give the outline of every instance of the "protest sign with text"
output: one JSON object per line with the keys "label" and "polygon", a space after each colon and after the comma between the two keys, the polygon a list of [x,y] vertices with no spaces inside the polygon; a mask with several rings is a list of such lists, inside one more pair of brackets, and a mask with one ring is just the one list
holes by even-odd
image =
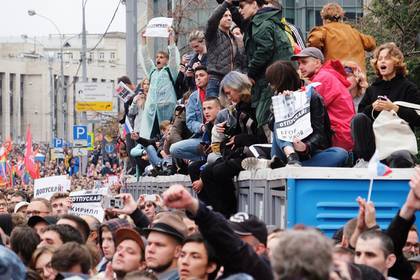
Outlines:
{"label": "protest sign with text", "polygon": [[34,197],[37,198],[43,198],[50,199],[50,198],[54,193],[59,192],[66,192],[70,190],[70,180],[64,175],[60,176],[45,177],[39,179],[35,179],[34,184]]}
{"label": "protest sign with text", "polygon": [[173,21],[173,18],[161,17],[155,17],[157,18],[152,18],[147,25],[144,35],[144,36],[149,37],[159,37],[168,38],[169,36],[169,29],[172,25]]}
{"label": "protest sign with text", "polygon": [[125,103],[132,97],[136,94],[122,81],[117,85],[116,92],[118,97]]}
{"label": "protest sign with text", "polygon": [[293,138],[303,139],[310,135],[313,131],[311,123],[310,108],[310,104],[312,88],[319,84],[315,84],[308,85],[305,89],[278,95],[272,97],[273,108],[275,121],[274,128],[276,130],[277,138],[284,141],[293,142]]}
{"label": "protest sign with text", "polygon": [[104,218],[105,213],[102,207],[102,203],[104,192],[98,192],[90,190],[84,190],[82,191],[70,192],[70,198],[72,202],[72,207],[69,213],[79,216],[89,215],[95,217],[102,223]]}

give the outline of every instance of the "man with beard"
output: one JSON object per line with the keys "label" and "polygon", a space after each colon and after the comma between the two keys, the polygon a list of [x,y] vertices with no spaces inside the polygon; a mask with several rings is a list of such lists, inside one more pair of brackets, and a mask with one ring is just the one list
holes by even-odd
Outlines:
{"label": "man with beard", "polygon": [[157,215],[153,223],[150,227],[143,230],[147,235],[147,243],[145,251],[146,266],[157,274],[159,280],[175,280],[179,279],[177,268],[177,261],[181,252],[182,244],[187,234],[187,228],[180,217],[178,215],[168,212],[162,212]]}

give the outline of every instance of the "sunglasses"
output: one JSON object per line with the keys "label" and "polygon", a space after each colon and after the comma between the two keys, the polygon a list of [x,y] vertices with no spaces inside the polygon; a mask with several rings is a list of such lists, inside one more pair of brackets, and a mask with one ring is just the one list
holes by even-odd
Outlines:
{"label": "sunglasses", "polygon": [[344,66],[344,71],[348,74],[354,74],[354,72],[353,68],[352,68],[348,66]]}

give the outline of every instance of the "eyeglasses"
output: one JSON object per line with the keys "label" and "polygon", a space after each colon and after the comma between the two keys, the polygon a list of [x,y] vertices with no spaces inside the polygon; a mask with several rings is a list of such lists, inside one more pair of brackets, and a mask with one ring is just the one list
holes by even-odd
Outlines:
{"label": "eyeglasses", "polygon": [[37,216],[41,214],[49,214],[49,211],[39,211],[35,210],[33,211],[28,211],[26,212],[27,216]]}
{"label": "eyeglasses", "polygon": [[406,242],[404,247],[403,250],[405,251],[409,250],[413,248],[416,250],[420,249],[419,248],[419,244],[420,245],[418,242],[413,243],[411,242]]}
{"label": "eyeglasses", "polygon": [[344,66],[344,71],[348,74],[354,74],[354,72],[353,68],[352,68],[348,66]]}

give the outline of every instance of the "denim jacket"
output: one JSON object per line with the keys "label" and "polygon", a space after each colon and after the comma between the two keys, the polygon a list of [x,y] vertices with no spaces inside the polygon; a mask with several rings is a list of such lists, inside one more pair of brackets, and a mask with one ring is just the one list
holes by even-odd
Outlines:
{"label": "denim jacket", "polygon": [[193,134],[192,138],[196,138],[201,137],[202,133],[201,128],[202,123],[203,125],[203,112],[198,90],[196,90],[190,95],[187,106],[186,107],[186,123],[188,128]]}

